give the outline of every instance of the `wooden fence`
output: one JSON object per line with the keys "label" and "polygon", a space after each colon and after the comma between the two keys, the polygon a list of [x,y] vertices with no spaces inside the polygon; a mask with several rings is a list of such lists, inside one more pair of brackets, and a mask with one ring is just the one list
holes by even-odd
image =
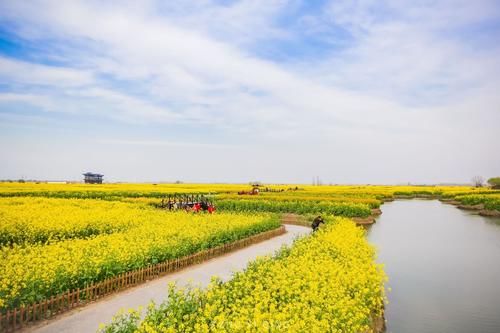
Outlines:
{"label": "wooden fence", "polygon": [[4,313],[0,313],[0,332],[12,332],[21,329],[34,322],[50,318],[70,310],[74,308],[99,299],[105,296],[145,282],[186,267],[221,255],[271,238],[285,233],[286,231],[283,225],[278,228],[213,248],[201,251],[191,255],[157,264],[148,266],[140,269],[122,274],[88,286],[51,297],[42,301],[10,310]]}

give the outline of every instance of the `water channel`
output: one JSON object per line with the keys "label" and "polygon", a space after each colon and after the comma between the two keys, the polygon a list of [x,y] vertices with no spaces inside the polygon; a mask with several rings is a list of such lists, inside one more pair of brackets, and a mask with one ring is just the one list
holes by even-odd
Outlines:
{"label": "water channel", "polygon": [[388,294],[389,304],[386,308],[387,333],[500,333],[500,219],[483,217],[434,200],[400,200],[384,204],[382,208],[383,213],[368,231],[368,240],[378,248],[378,261],[385,264],[385,270],[389,278],[388,287],[393,288]]}

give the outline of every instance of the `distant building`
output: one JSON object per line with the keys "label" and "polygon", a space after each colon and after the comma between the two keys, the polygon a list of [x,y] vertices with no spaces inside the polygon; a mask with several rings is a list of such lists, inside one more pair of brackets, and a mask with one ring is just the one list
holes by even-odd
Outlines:
{"label": "distant building", "polygon": [[103,179],[103,175],[94,173],[87,172],[87,173],[82,174],[84,175],[84,182],[88,184],[102,184]]}

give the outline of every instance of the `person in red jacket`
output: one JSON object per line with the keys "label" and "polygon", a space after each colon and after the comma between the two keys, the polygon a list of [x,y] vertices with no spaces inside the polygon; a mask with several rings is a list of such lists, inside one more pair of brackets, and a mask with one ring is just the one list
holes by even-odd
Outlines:
{"label": "person in red jacket", "polygon": [[208,207],[208,212],[211,214],[215,212],[215,208],[211,203]]}

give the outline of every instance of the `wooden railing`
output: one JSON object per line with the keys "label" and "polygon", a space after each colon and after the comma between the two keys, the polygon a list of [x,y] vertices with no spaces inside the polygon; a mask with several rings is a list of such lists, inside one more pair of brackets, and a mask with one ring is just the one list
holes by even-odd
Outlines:
{"label": "wooden railing", "polygon": [[213,248],[201,251],[191,255],[157,264],[148,266],[140,269],[124,273],[97,283],[89,285],[84,288],[70,291],[49,298],[42,301],[10,310],[4,313],[0,313],[0,332],[11,332],[21,329],[34,322],[41,320],[48,319],[57,315],[96,300],[113,293],[145,282],[194,264],[202,262],[221,255],[271,238],[286,233],[284,225],[278,228]]}

